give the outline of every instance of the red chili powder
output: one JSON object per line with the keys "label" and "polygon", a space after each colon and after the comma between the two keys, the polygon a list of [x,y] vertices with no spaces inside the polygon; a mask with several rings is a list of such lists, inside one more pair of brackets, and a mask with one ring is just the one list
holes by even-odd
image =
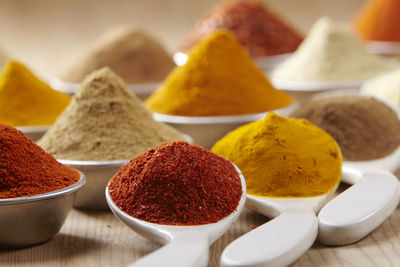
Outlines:
{"label": "red chili powder", "polygon": [[158,224],[177,225],[195,225],[213,223],[218,221],[235,211],[242,194],[241,180],[236,170],[231,162],[200,147],[183,142],[174,142],[160,145],[136,157],[121,167],[111,180],[108,187],[110,195],[114,203],[122,210],[130,215],[139,219]]}
{"label": "red chili powder", "polygon": [[49,154],[34,143],[21,132],[10,126],[0,124],[0,199],[12,198],[30,196],[58,190],[69,186],[80,180],[80,173],[68,166],[65,166],[59,163]]}
{"label": "red chili powder", "polygon": [[232,32],[240,43],[246,48],[252,57],[261,57],[287,53],[295,51],[303,39],[301,35],[283,21],[260,3],[256,1],[251,2],[247,1],[233,2],[231,1],[218,6],[213,10],[204,19],[197,23],[193,31],[189,34],[187,38],[181,45],[179,50],[183,51],[187,51],[195,45],[199,41],[216,29],[225,29]]}

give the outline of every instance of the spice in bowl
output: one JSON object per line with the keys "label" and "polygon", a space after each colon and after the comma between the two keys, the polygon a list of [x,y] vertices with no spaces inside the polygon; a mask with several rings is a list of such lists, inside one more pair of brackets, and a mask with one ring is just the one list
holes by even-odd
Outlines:
{"label": "spice in bowl", "polygon": [[238,41],[248,52],[253,57],[263,57],[287,53],[295,51],[302,40],[302,36],[294,29],[260,2],[254,1],[227,1],[219,5],[215,8],[203,19],[196,24],[194,28],[180,46],[179,51],[188,51],[204,38],[217,29],[223,29],[231,31]]}
{"label": "spice in bowl", "polygon": [[317,99],[313,99],[305,103],[292,113],[291,117],[304,118],[325,130],[338,142],[345,160],[352,161],[372,160],[386,156],[393,152],[400,144],[400,122],[396,113],[389,107],[385,104],[373,98],[357,95],[343,95]]}
{"label": "spice in bowl", "polygon": [[155,112],[163,114],[187,116],[207,116],[238,115],[264,112],[284,107],[292,103],[292,99],[284,93],[275,89],[261,71],[254,64],[246,52],[229,32],[221,30],[217,30],[191,50],[187,63],[181,67],[176,67],[169,75],[161,86],[147,99],[146,104],[148,108]]}
{"label": "spice in bowl", "polygon": [[120,76],[129,84],[148,83],[161,82],[173,68],[175,66],[172,59],[162,45],[150,35],[138,27],[128,26],[119,26],[108,31],[97,39],[92,45],[87,48],[79,58],[60,75],[60,80],[72,83],[81,83],[87,75],[98,69],[108,66]]}
{"label": "spice in bowl", "polygon": [[379,76],[364,83],[360,90],[364,94],[373,96],[384,100],[390,103],[395,107],[400,108],[400,69],[397,70],[380,76]]}
{"label": "spice in bowl", "polygon": [[0,123],[16,126],[38,126],[51,125],[70,102],[70,97],[54,90],[44,82],[40,80],[23,65],[15,61],[9,61],[6,66],[0,78]]}
{"label": "spice in bowl", "polygon": [[338,146],[333,138],[323,130],[303,119],[294,119],[282,117],[270,112],[264,119],[244,125],[229,133],[215,144],[211,151],[233,161],[241,170],[246,180],[247,194],[263,197],[311,197],[324,194],[332,189],[339,183],[341,176],[341,167],[342,157]]}
{"label": "spice in bowl", "polygon": [[354,27],[361,37],[367,40],[375,41],[379,41],[400,42],[400,33],[399,29],[400,19],[399,15],[400,13],[400,1],[396,0],[369,0],[357,13],[353,21]]}
{"label": "spice in bowl", "polygon": [[370,54],[364,44],[351,30],[350,26],[345,23],[337,23],[328,18],[324,17],[319,19],[314,25],[306,38],[299,47],[297,51],[275,69],[272,74],[272,78],[276,80],[306,82],[353,82],[367,79],[393,69],[394,66],[379,56]]}
{"label": "spice in bowl", "polygon": [[43,148],[58,159],[85,161],[100,161],[127,160],[155,146],[168,141],[184,140],[181,133],[171,127],[153,120],[151,112],[146,109],[138,98],[128,90],[123,80],[107,67],[106,67],[92,73],[86,78],[78,92],[73,98],[70,104],[60,116],[54,124],[38,143]]}
{"label": "spice in bowl", "polygon": [[80,173],[72,168],[59,163],[49,154],[34,143],[21,132],[10,126],[0,124],[0,199],[14,198],[32,196],[62,189],[77,183],[80,179]]}
{"label": "spice in bowl", "polygon": [[185,142],[174,142],[160,145],[136,157],[124,165],[120,169],[109,182],[108,189],[113,202],[123,211],[136,218],[153,223],[171,225],[197,225],[215,223],[235,211],[242,195],[242,189],[240,177],[233,164],[229,161],[195,145],[191,145]]}

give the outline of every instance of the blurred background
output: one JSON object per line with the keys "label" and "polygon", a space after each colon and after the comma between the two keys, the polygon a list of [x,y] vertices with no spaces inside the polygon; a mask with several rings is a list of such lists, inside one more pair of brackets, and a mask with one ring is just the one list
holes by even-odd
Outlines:
{"label": "blurred background", "polygon": [[[139,24],[165,44],[168,49],[172,51],[198,19],[202,18],[211,8],[220,1],[216,0],[90,0],[0,0],[0,44],[13,55],[24,62],[37,73],[44,77],[49,77],[57,74],[90,43],[99,35],[111,27],[120,24]],[[316,19],[324,15],[343,21],[348,21],[366,0],[263,0],[265,4],[305,34]]]}

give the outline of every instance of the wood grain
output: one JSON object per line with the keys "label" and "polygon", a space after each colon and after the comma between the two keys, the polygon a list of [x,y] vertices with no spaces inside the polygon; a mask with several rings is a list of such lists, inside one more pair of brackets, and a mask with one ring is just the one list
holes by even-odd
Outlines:
{"label": "wood grain", "polygon": [[[73,210],[67,220],[60,233],[47,243],[23,249],[0,251],[0,266],[124,266],[155,250],[160,246],[141,237],[115,218],[111,212],[93,212]],[[400,211],[398,210],[377,229],[365,238],[356,244],[339,247],[327,247],[316,242],[311,249],[292,265],[297,267],[308,266],[400,266]],[[236,238],[268,220],[267,218],[247,209],[245,209],[238,220],[227,233],[211,246],[209,266],[218,266],[220,255],[225,247]]]}

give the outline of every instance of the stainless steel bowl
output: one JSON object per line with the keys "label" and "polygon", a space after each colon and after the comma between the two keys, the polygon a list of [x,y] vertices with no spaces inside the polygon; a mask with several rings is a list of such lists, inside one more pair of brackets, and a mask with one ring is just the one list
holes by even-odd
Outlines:
{"label": "stainless steel bowl", "polygon": [[24,247],[42,243],[51,239],[54,235],[58,233],[71,209],[77,190],[85,184],[85,177],[82,173],[79,182],[63,189],[33,196],[5,199],[0,199],[0,248],[13,248]]}
{"label": "stainless steel bowl", "polygon": [[[78,192],[74,204],[75,208],[90,210],[99,210],[108,211],[109,207],[106,201],[104,191],[110,179],[120,168],[124,164],[130,160],[104,161],[83,161],[67,160],[57,159],[61,163],[67,165],[79,170],[85,174],[87,181],[86,185]],[[184,133],[183,136],[189,143],[193,143],[193,139]]]}
{"label": "stainless steel bowl", "polygon": [[57,159],[61,163],[67,165],[79,170],[85,174],[87,181],[86,185],[78,192],[74,202],[73,206],[77,208],[91,210],[109,210],[109,208],[105,198],[104,191],[110,179],[119,169],[124,163],[128,162],[128,160],[110,161],[99,162],[95,161],[85,161],[65,160]]}
{"label": "stainless steel bowl", "polygon": [[39,140],[47,131],[50,127],[51,126],[24,126],[22,127],[16,127],[17,129],[21,131],[29,138],[33,141],[35,142]]}

